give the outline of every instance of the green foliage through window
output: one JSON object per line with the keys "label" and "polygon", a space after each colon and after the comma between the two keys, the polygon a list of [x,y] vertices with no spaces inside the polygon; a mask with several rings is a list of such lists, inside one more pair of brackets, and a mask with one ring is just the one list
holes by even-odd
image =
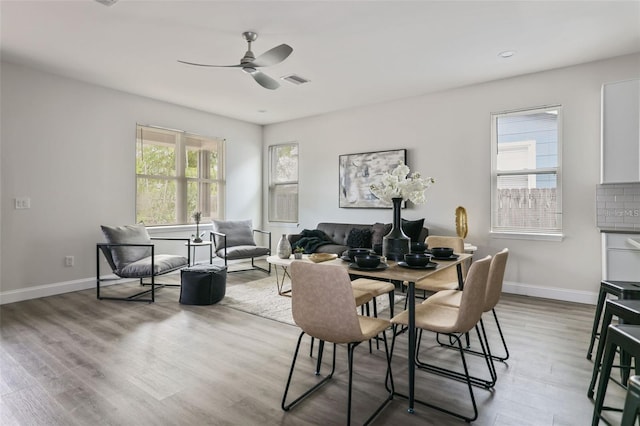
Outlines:
{"label": "green foliage through window", "polygon": [[270,178],[269,191],[269,220],[273,222],[287,222],[296,223],[298,220],[298,143],[290,143],[286,144],[269,146],[270,167],[269,174]]}
{"label": "green foliage through window", "polygon": [[202,212],[202,221],[221,217],[224,184],[223,159],[224,140],[200,136],[173,130],[138,125],[136,143],[136,220],[147,225],[163,225],[184,224],[192,222],[192,213],[196,211]]}

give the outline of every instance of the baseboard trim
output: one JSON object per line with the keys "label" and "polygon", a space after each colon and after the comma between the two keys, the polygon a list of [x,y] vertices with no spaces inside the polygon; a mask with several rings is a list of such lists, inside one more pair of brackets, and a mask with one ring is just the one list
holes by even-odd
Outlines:
{"label": "baseboard trim", "polygon": [[[95,278],[88,278],[84,279],[49,284],[30,287],[22,289],[0,292],[0,305],[38,298],[94,288],[96,283]],[[506,293],[558,300],[595,305],[597,301],[597,293],[578,290],[570,290],[558,288],[545,287],[505,281],[503,285],[503,291]],[[101,284],[105,286],[121,283],[130,280],[114,280],[114,281]],[[106,278],[118,278],[114,275]]]}
{"label": "baseboard trim", "polygon": [[598,293],[594,292],[591,292],[579,290],[571,290],[559,288],[537,286],[505,281],[503,284],[503,292],[513,294],[557,300],[580,303],[596,305]]}
{"label": "baseboard trim", "polygon": [[[97,280],[93,277],[82,279],[35,286],[22,289],[12,290],[0,292],[0,305],[56,295],[71,292],[95,288]],[[117,280],[115,275],[107,276],[103,278],[113,278],[114,281],[101,284],[101,286],[106,286],[125,282],[125,280]]]}

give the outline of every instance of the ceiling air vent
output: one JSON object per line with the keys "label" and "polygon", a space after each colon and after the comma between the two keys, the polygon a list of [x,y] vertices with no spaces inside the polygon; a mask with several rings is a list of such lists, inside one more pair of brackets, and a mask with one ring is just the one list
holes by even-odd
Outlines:
{"label": "ceiling air vent", "polygon": [[307,83],[310,81],[298,75],[294,74],[292,74],[281,77],[281,79],[289,82],[296,85],[299,85]]}

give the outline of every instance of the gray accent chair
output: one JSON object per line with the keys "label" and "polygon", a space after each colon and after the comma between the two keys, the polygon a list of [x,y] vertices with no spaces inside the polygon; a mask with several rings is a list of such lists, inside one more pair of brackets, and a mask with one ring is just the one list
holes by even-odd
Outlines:
{"label": "gray accent chair", "polygon": [[[257,229],[254,229],[251,220],[230,221],[222,220],[213,220],[213,230],[210,234],[210,238],[214,245],[217,256],[224,260],[224,263],[227,268],[227,273],[232,273],[253,270],[259,270],[270,274],[271,270],[271,264],[266,268],[259,266],[254,262],[256,258],[267,256],[271,255],[271,232]],[[228,260],[241,260],[244,259],[251,259],[251,268],[228,270]],[[256,234],[261,235],[263,240],[267,240],[266,245],[257,245],[255,238]]]}
{"label": "gray accent chair", "polygon": [[[113,226],[100,226],[107,242],[96,244],[96,283],[97,299],[102,300],[117,300],[147,302],[151,303],[155,301],[155,290],[167,286],[179,286],[179,284],[157,283],[155,277],[189,266],[190,262],[190,238],[180,238],[150,237],[144,225],[139,224],[135,225]],[[121,279],[139,279],[141,286],[149,286],[151,287],[128,296],[105,296],[101,291],[101,283]],[[155,254],[155,246],[152,240],[184,241],[188,257],[177,255]],[[101,277],[100,266],[100,253],[102,253],[113,272],[118,278],[109,277],[105,278]],[[151,279],[145,283],[144,279]]]}

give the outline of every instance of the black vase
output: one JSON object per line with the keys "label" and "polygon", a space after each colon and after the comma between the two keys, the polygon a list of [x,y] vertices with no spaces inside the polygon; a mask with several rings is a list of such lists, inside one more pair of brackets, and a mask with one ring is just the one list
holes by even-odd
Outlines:
{"label": "black vase", "polygon": [[391,231],[383,237],[383,249],[382,254],[388,258],[386,259],[398,261],[404,260],[404,255],[410,252],[410,238],[406,235],[404,233],[401,226],[401,205],[403,198],[392,198],[393,206],[393,221]]}

